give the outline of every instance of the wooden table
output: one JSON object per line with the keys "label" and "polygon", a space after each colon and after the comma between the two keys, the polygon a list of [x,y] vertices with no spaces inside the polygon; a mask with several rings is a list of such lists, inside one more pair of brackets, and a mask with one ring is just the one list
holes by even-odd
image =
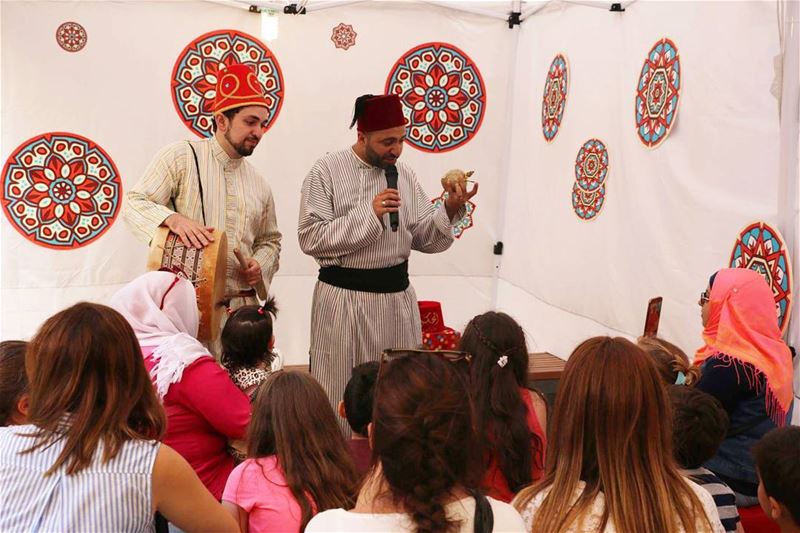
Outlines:
{"label": "wooden table", "polygon": [[529,355],[528,381],[540,381],[559,380],[563,372],[566,361],[549,353],[534,353]]}

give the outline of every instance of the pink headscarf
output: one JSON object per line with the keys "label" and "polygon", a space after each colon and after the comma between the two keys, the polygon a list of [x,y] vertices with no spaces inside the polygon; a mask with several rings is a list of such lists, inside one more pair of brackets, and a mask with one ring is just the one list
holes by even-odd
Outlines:
{"label": "pink headscarf", "polygon": [[768,414],[778,426],[783,426],[793,397],[792,386],[792,364],[790,350],[782,339],[777,317],[774,298],[769,286],[761,275],[749,269],[738,268],[720,270],[714,280],[709,302],[709,318],[703,333],[705,345],[696,352],[694,364],[700,365],[706,358],[717,355],[733,358],[753,366],[757,372],[765,376],[767,387],[766,401]]}
{"label": "pink headscarf", "polygon": [[195,289],[189,281],[169,272],[154,271],[143,274],[115,293],[111,298],[110,306],[121,313],[131,325],[142,348],[153,347],[152,358],[156,363],[151,372],[159,397],[164,398],[171,384],[180,382],[185,368],[201,357],[210,357],[208,350],[196,339],[199,325],[199,312],[197,306]]}

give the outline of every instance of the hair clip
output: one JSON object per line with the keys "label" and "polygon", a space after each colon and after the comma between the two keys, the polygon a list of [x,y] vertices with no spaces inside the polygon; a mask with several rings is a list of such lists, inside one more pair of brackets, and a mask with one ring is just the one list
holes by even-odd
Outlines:
{"label": "hair clip", "polygon": [[260,315],[264,316],[265,314],[264,308],[263,307],[259,307],[257,311]]}
{"label": "hair clip", "polygon": [[226,306],[226,312],[229,316],[233,314],[234,312],[234,310],[229,307]]}
{"label": "hair clip", "polygon": [[508,361],[508,356],[506,355],[502,355],[502,356],[498,358],[497,363],[501,368],[505,367]]}
{"label": "hair clip", "polygon": [[679,371],[676,378],[675,385],[685,385],[686,383],[686,377],[684,372],[683,371]]}

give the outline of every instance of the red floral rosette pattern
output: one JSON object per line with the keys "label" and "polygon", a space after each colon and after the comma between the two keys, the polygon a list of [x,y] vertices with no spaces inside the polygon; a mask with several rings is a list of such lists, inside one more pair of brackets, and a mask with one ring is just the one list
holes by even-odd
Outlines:
{"label": "red floral rosette pattern", "polygon": [[270,128],[275,121],[280,111],[284,95],[284,83],[281,70],[276,58],[264,43],[252,36],[236,30],[218,30],[200,36],[187,45],[177,59],[172,72],[171,90],[174,106],[183,123],[199,137],[208,137],[212,135],[213,106],[219,72],[230,65],[241,63],[251,66],[263,88],[269,111],[266,129]]}
{"label": "red floral rosette pattern", "polygon": [[681,78],[680,59],[676,45],[669,38],[662,38],[652,47],[643,65],[637,86],[635,105],[635,117],[638,137],[643,144],[649,148],[655,148],[665,140],[673,127],[677,116],[681,86]]}
{"label": "red floral rosette pattern", "polygon": [[336,48],[347,50],[356,44],[356,38],[357,34],[352,25],[341,23],[334,27],[332,31],[331,40],[334,44]]}
{"label": "red floral rosette pattern", "polygon": [[426,152],[444,152],[458,148],[474,137],[481,125],[486,105],[486,92],[481,74],[474,62],[461,50],[451,44],[436,42],[418,46],[407,52],[396,62],[387,79],[385,93],[399,96],[403,104],[405,117],[410,121],[406,141],[412,146]]}
{"label": "red floral rosette pattern", "polygon": [[3,170],[3,191],[2,202],[4,213],[15,229],[29,240],[39,245],[56,249],[72,249],[84,246],[100,237],[114,222],[119,210],[122,187],[118,171],[114,163],[105,151],[91,140],[73,133],[54,132],[43,134],[28,140],[17,148],[7,160]]}

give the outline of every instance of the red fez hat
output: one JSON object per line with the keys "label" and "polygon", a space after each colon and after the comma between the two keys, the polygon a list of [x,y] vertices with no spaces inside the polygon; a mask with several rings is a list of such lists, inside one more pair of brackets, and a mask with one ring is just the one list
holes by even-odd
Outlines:
{"label": "red fez hat", "polygon": [[403,113],[402,103],[397,95],[381,95],[367,99],[364,103],[364,107],[357,120],[358,127],[358,131],[365,132],[370,132],[388,129],[401,126],[405,126],[408,122]]}
{"label": "red fez hat", "polygon": [[436,301],[419,301],[418,303],[422,327],[422,336],[423,344],[427,349],[438,350],[452,350],[457,349],[461,337],[460,333],[449,327],[445,326],[440,302]]}
{"label": "red fez hat", "polygon": [[217,77],[216,94],[213,109],[214,113],[220,113],[235,108],[253,105],[270,108],[264,96],[264,90],[255,73],[250,66],[243,64],[234,64],[218,72]]}

